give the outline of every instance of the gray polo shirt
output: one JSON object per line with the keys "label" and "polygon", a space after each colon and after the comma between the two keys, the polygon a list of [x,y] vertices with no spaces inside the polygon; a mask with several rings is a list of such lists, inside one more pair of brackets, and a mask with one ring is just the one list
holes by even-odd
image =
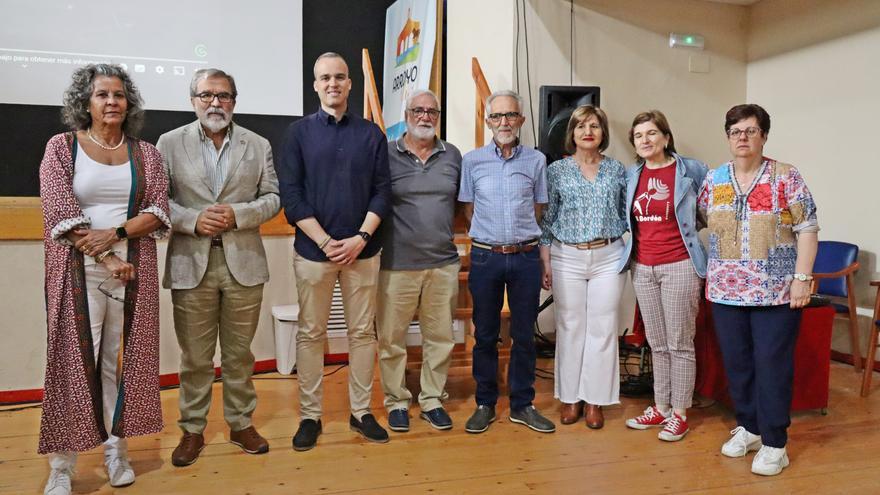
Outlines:
{"label": "gray polo shirt", "polygon": [[380,232],[382,244],[381,268],[388,270],[421,270],[448,265],[457,261],[459,256],[453,241],[453,227],[456,199],[460,180],[462,155],[456,147],[439,139],[435,139],[435,147],[425,164],[406,148],[403,136],[396,141],[388,143],[392,193],[392,213],[383,220]]}

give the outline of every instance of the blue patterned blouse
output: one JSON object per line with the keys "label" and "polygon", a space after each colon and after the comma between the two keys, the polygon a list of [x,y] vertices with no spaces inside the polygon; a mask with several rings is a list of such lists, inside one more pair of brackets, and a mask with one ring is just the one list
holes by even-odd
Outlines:
{"label": "blue patterned blouse", "polygon": [[555,239],[565,243],[581,243],[603,238],[610,239],[617,238],[627,231],[626,210],[626,183],[624,166],[616,160],[606,156],[601,160],[596,180],[590,181],[581,174],[578,164],[571,156],[552,163],[548,168],[547,173],[549,200],[547,210],[543,217],[541,243],[548,246]]}

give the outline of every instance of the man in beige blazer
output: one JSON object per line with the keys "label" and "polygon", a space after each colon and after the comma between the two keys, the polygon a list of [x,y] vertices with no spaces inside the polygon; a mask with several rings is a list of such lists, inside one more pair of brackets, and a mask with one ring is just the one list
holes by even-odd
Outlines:
{"label": "man in beige blazer", "polygon": [[230,428],[230,441],[252,455],[268,452],[268,442],[258,434],[250,421],[256,405],[256,395],[251,377],[255,360],[250,347],[256,330],[261,308],[263,285],[269,278],[267,262],[258,226],[278,214],[280,203],[270,144],[266,139],[231,122],[237,95],[234,78],[219,69],[203,69],[195,72],[190,89],[191,101],[199,120],[161,135],[157,145],[164,158],[168,181],[173,234],[168,246],[163,286],[172,290],[175,330],[181,351],[179,408],[182,437],[172,456],[172,465],[185,466],[196,461],[204,445],[203,433],[211,400],[211,389],[214,378],[213,358],[218,338],[220,342],[224,416]]}

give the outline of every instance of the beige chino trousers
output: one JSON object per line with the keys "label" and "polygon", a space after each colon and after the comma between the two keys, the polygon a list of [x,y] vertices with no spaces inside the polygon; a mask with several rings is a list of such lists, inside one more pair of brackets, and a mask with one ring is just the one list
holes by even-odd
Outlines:
{"label": "beige chino trousers", "polygon": [[422,363],[418,401],[422,411],[429,411],[441,406],[441,400],[445,398],[445,388],[454,345],[453,318],[458,298],[460,261],[445,266],[423,270],[381,270],[379,274],[379,287],[376,318],[379,344],[379,360],[381,380],[385,397],[384,404],[387,410],[408,409],[413,396],[406,386],[405,372],[407,359],[406,337],[409,326],[417,310],[422,339]]}
{"label": "beige chino trousers", "polygon": [[376,338],[375,321],[376,295],[380,258],[378,254],[370,258],[357,260],[350,265],[341,265],[331,262],[315,262],[296,254],[294,260],[294,267],[299,303],[299,327],[296,338],[296,364],[298,377],[301,420],[309,419],[318,420],[322,414],[324,351],[333,292],[337,279],[340,285],[349,346],[349,394],[351,414],[359,420],[370,411],[370,398],[376,354]]}
{"label": "beige chino trousers", "polygon": [[254,358],[250,347],[254,337],[259,319],[263,292],[263,284],[248,287],[238,283],[229,271],[222,248],[211,248],[207,270],[199,285],[192,289],[172,289],[172,296],[175,330],[181,351],[179,408],[181,416],[178,423],[182,430],[201,434],[206,426],[206,417],[210,408],[214,369],[213,359],[218,339],[220,343],[224,417],[231,430],[239,431],[252,425],[251,419],[257,400],[252,378]]}

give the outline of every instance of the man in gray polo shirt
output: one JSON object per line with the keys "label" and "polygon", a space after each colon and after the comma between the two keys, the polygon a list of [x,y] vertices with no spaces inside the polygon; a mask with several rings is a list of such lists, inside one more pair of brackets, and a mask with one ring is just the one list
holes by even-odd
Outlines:
{"label": "man in gray polo shirt", "polygon": [[407,131],[399,140],[389,142],[389,160],[392,190],[392,213],[382,224],[382,248],[376,317],[378,334],[380,371],[390,429],[402,433],[409,430],[408,408],[413,397],[404,382],[407,357],[406,336],[409,326],[417,310],[422,337],[421,391],[418,397],[422,417],[435,429],[446,430],[452,428],[452,421],[441,405],[454,342],[452,323],[458,292],[459,255],[453,242],[453,225],[462,158],[458,148],[435,137],[440,112],[438,98],[430,91],[418,90],[407,99],[405,110]]}

